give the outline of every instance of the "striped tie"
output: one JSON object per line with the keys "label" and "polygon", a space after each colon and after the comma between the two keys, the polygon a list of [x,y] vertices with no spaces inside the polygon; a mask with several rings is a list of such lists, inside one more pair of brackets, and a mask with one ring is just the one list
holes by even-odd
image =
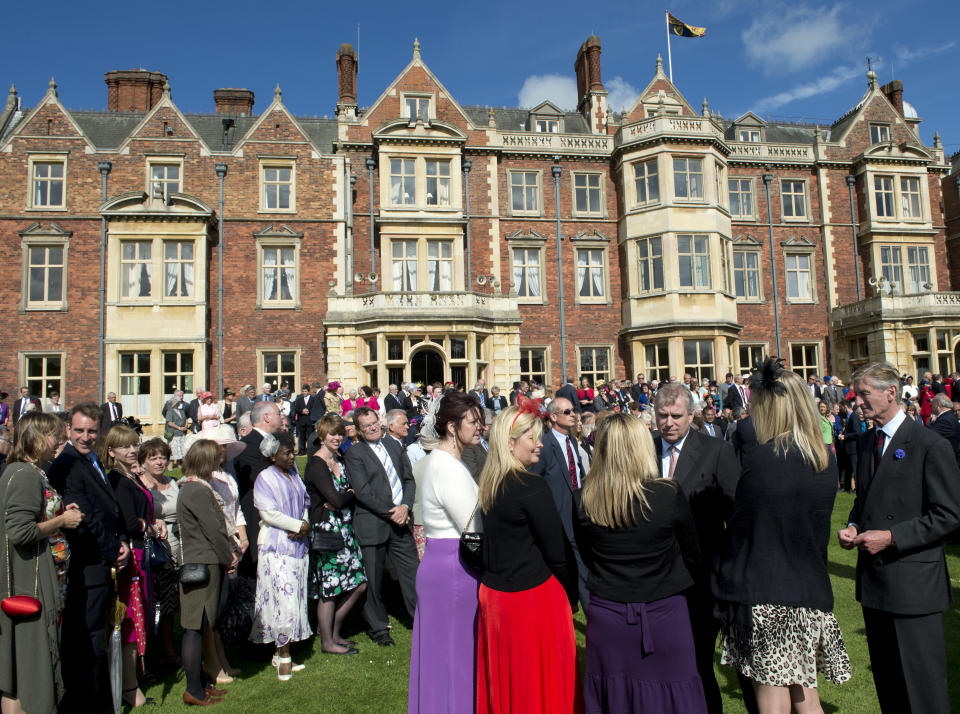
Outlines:
{"label": "striped tie", "polygon": [[386,449],[381,442],[377,442],[374,447],[375,451],[387,474],[391,489],[392,494],[392,498],[394,505],[401,505],[403,493],[400,481],[392,460]]}

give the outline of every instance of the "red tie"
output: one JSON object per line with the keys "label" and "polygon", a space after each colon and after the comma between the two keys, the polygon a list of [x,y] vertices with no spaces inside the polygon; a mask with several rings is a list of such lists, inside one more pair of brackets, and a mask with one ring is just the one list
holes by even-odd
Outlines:
{"label": "red tie", "polygon": [[579,486],[577,476],[577,468],[570,442],[569,436],[566,440],[566,446],[568,462],[568,466],[571,483],[571,486],[574,491],[579,490]]}
{"label": "red tie", "polygon": [[886,434],[883,430],[878,430],[875,449],[874,469],[876,472],[882,457]]}

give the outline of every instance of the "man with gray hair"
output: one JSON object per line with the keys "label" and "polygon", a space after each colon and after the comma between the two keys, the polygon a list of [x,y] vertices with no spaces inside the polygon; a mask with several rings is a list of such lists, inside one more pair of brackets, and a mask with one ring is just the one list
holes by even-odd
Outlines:
{"label": "man with gray hair", "polygon": [[950,712],[951,708],[947,685],[947,664],[942,616],[952,598],[943,542],[960,527],[960,472],[948,442],[908,417],[900,407],[900,374],[891,364],[879,363],[862,367],[853,375],[853,388],[865,419],[872,419],[875,426],[859,438],[856,498],[846,527],[837,532],[841,548],[859,550],[856,574],[856,597],[861,603],[874,680],[881,712]]}
{"label": "man with gray hair", "polygon": [[960,423],[953,411],[954,405],[950,398],[944,392],[935,396],[931,405],[932,417],[927,427],[942,436],[950,442],[956,458],[960,465]]}
{"label": "man with gray hair", "polygon": [[241,439],[250,433],[253,427],[251,422],[250,411],[238,416],[236,424],[238,437]]}
{"label": "man with gray hair", "polygon": [[[689,502],[697,530],[701,553],[700,566],[693,574],[694,584],[686,594],[693,632],[697,669],[703,683],[708,712],[712,714],[722,714],[722,699],[714,673],[714,659],[720,624],[714,615],[714,599],[710,591],[711,565],[724,538],[724,533],[732,511],[740,469],[733,447],[722,439],[709,437],[691,428],[695,407],[693,394],[686,383],[673,382],[660,387],[654,400],[654,416],[658,433],[654,440],[662,477],[675,480]],[[748,686],[743,688],[746,698],[753,689]]]}
{"label": "man with gray hair", "polygon": [[479,404],[481,408],[487,408],[490,401],[490,396],[485,386],[485,380],[481,378],[476,383],[474,389],[470,392],[470,396]]}
{"label": "man with gray hair", "polygon": [[387,412],[385,416],[386,436],[395,440],[403,450],[407,447],[406,441],[409,431],[409,422],[406,411],[402,409],[394,409]]}

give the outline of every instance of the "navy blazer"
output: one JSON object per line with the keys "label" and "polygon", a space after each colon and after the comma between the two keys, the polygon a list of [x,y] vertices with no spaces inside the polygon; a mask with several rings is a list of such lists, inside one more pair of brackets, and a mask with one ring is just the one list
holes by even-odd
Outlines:
{"label": "navy blazer", "polygon": [[[351,485],[355,490],[356,500],[353,521],[354,531],[361,546],[382,544],[389,539],[392,528],[400,528],[391,522],[389,513],[394,507],[391,488],[385,468],[370,444],[364,441],[355,444],[345,453],[344,460]],[[395,439],[384,437],[381,442],[387,450],[401,483],[403,493],[400,505],[406,505],[412,516],[416,486],[410,462],[405,451]]]}
{"label": "navy blazer", "polygon": [[859,532],[870,530],[890,530],[895,544],[875,555],[859,550],[856,577],[856,598],[865,607],[902,615],[925,615],[944,611],[948,607],[952,594],[943,545],[944,540],[960,526],[960,473],[949,443],[937,434],[906,417],[888,445],[875,471],[874,464],[876,429],[868,430],[859,440],[856,499],[847,521],[857,524]]}
{"label": "navy blazer", "polygon": [[579,413],[583,410],[578,397],[576,388],[572,384],[566,383],[555,392],[555,398],[564,398],[570,401],[575,411]]}
{"label": "navy blazer", "polygon": [[50,467],[49,478],[52,486],[61,494],[64,504],[76,503],[84,517],[76,529],[63,529],[70,547],[69,578],[82,578],[87,587],[110,584],[110,569],[119,554],[121,542],[128,542],[128,537],[113,489],[86,458],[79,454],[73,445],[68,443]]}

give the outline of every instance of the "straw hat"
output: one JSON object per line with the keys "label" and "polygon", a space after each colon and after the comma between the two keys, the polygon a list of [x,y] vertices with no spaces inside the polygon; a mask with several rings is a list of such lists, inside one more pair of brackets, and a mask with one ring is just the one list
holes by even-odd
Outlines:
{"label": "straw hat", "polygon": [[246,448],[246,444],[237,440],[236,436],[232,428],[226,424],[220,424],[217,428],[207,433],[202,432],[188,434],[184,440],[185,454],[195,442],[201,439],[209,439],[226,446],[226,457],[228,461],[237,457]]}

